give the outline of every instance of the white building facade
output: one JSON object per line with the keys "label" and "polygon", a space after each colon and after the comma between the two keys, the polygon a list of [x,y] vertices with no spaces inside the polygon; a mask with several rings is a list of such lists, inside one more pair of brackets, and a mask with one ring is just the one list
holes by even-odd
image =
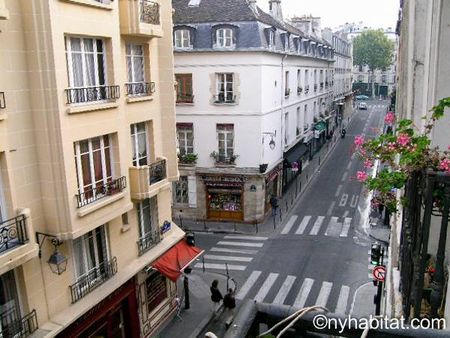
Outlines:
{"label": "white building facade", "polygon": [[334,52],[329,44],[318,38],[313,37],[282,21],[280,1],[270,1],[271,15],[265,13],[255,5],[256,1],[236,0],[221,1],[203,0],[195,7],[190,0],[177,0],[173,2],[175,8],[174,23],[175,73],[178,82],[177,117],[180,180],[174,187],[174,202],[173,211],[175,215],[192,219],[229,220],[252,222],[261,220],[270,208],[269,201],[272,195],[280,196],[325,141],[335,127],[337,119],[331,112]]}

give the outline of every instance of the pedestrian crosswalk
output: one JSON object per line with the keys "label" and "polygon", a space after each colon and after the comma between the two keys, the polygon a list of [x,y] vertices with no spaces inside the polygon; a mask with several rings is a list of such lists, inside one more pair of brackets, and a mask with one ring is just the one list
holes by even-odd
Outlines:
{"label": "pedestrian crosswalk", "polygon": [[307,235],[312,236],[323,235],[331,237],[348,237],[350,231],[352,219],[351,217],[345,217],[347,214],[343,217],[329,216],[317,216],[305,215],[301,220],[298,215],[292,215],[285,224],[280,233],[282,235],[287,235],[293,233],[297,235]]}
{"label": "pedestrian crosswalk", "polygon": [[301,279],[291,275],[282,276],[278,273],[257,271],[252,271],[249,276],[240,289],[235,298],[242,300],[248,298],[256,301],[281,305],[290,305],[296,308],[302,308],[306,306],[317,305],[325,307],[331,311],[343,315],[348,313],[350,298],[350,287],[346,285],[335,286],[332,282],[326,281],[319,282],[312,278],[307,278]]}
{"label": "pedestrian crosswalk", "polygon": [[254,257],[263,246],[269,237],[237,235],[226,235],[213,246],[203,257],[203,262],[199,262],[194,265],[194,268],[203,269],[244,271],[253,260]]}

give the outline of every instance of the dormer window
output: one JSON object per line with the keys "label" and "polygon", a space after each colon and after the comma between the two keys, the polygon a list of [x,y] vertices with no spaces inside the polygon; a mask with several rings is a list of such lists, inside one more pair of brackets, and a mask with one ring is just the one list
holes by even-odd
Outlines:
{"label": "dormer window", "polygon": [[283,41],[284,51],[289,51],[290,46],[289,43],[289,35],[286,33],[282,34],[283,38],[282,37]]}
{"label": "dormer window", "polygon": [[300,54],[301,52],[301,46],[302,48],[301,44],[302,42],[301,38],[297,37],[299,38],[295,38],[295,45],[297,54]]}
{"label": "dormer window", "polygon": [[221,28],[216,30],[216,47],[219,48],[230,48],[234,47],[233,34],[234,33],[232,28]]}
{"label": "dormer window", "polygon": [[184,49],[193,47],[191,46],[190,35],[190,31],[187,29],[177,29],[179,30],[175,30],[174,37],[175,44],[175,48]]}

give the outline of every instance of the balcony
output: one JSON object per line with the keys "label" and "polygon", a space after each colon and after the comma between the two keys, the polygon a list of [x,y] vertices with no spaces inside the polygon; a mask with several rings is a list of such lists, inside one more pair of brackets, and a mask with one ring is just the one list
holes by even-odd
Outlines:
{"label": "balcony", "polygon": [[316,92],[318,88],[318,85],[316,84],[314,84],[314,92]]}
{"label": "balcony", "polygon": [[121,33],[127,35],[132,35],[148,37],[162,37],[163,33],[161,25],[160,12],[160,5],[157,1],[143,0],[124,0],[119,2],[120,10],[120,23]]}
{"label": "balcony", "polygon": [[228,93],[225,95],[224,93],[220,93],[222,94],[214,95],[213,100],[214,103],[217,104],[232,104],[236,103],[236,95],[231,94],[233,93]]}
{"label": "balcony", "polygon": [[4,92],[0,92],[0,109],[5,109],[6,107],[5,93]]}
{"label": "balcony", "polygon": [[17,337],[22,338],[30,336],[33,333],[38,330],[38,323],[37,319],[36,310],[33,310],[28,314],[22,317],[18,309],[13,307],[0,313],[0,317],[1,329],[0,336],[3,338]]}
{"label": "balcony", "polygon": [[135,167],[130,167],[129,171],[130,179],[130,184],[131,198],[140,200],[151,197],[152,193],[159,187],[159,182],[163,182],[167,178],[166,169],[166,159],[161,159],[147,166]]}
{"label": "balcony", "polygon": [[324,88],[324,84],[322,81],[320,84],[320,89],[322,90]]}
{"label": "balcony", "polygon": [[95,202],[106,197],[112,196],[121,192],[126,188],[126,178],[127,177],[123,176],[119,178],[111,181],[110,181],[105,184],[100,184],[93,188],[86,188],[82,191],[81,191],[76,195],[77,199],[77,207],[80,208]]}
{"label": "balcony", "polygon": [[137,242],[138,248],[138,255],[140,256],[151,249],[153,247],[161,241],[160,232],[157,230],[149,233],[140,238]]}
{"label": "balcony", "polygon": [[176,104],[177,103],[193,103],[194,101],[194,95],[190,94],[177,94]]}
{"label": "balcony", "polygon": [[126,83],[126,90],[127,96],[148,96],[152,95],[155,91],[155,82],[149,82],[151,83],[145,82],[140,82],[138,83]]}
{"label": "balcony", "polygon": [[309,92],[309,85],[306,85],[305,88],[305,94],[308,94]]}
{"label": "balcony", "polygon": [[72,104],[87,103],[96,102],[113,101],[120,98],[120,90],[119,86],[114,85],[112,86],[102,86],[92,87],[76,88],[72,88],[66,89],[66,94],[67,104]]}
{"label": "balcony", "polygon": [[26,216],[22,214],[18,216],[0,223],[0,254],[4,252],[19,246],[26,244],[29,240],[26,227]]}
{"label": "balcony", "polygon": [[221,165],[230,166],[228,165],[234,166],[237,158],[240,156],[235,154],[231,155],[226,155],[213,151],[210,155],[214,160],[216,165],[220,166]]}
{"label": "balcony", "polygon": [[91,292],[106,281],[112,277],[117,273],[117,260],[115,256],[111,260],[103,262],[98,265],[85,275],[78,279],[77,282],[69,286],[72,300],[72,304],[76,302]]}

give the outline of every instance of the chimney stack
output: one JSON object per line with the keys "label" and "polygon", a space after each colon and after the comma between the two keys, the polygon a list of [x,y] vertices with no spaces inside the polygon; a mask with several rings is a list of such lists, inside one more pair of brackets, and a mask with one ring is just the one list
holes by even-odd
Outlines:
{"label": "chimney stack", "polygon": [[281,4],[281,0],[269,0],[269,4],[270,14],[276,19],[280,21],[283,21],[283,18]]}

